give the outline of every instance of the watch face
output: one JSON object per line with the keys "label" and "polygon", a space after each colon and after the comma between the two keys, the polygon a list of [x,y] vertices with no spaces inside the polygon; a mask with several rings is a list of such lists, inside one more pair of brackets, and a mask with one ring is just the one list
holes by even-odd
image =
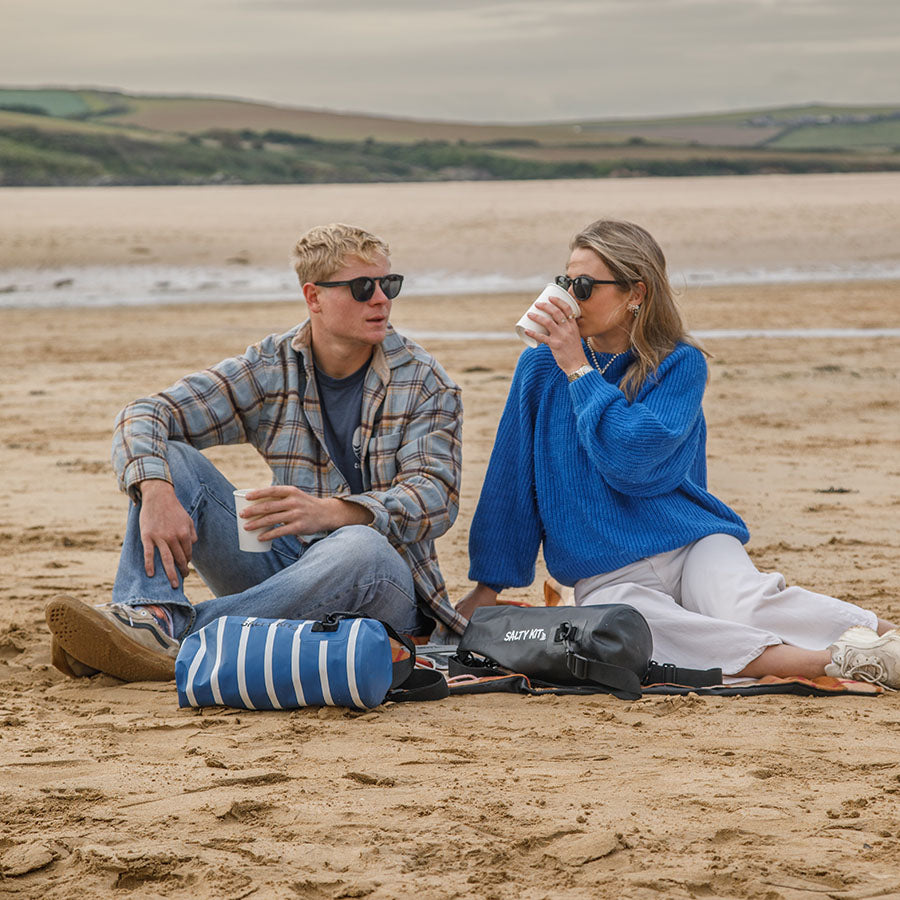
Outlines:
{"label": "watch face", "polygon": [[581,377],[591,371],[591,366],[584,365],[579,368],[566,376],[569,382],[573,382]]}

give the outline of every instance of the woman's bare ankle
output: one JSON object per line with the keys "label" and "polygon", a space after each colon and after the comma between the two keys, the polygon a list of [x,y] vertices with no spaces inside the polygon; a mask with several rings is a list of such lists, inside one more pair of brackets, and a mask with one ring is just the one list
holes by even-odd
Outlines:
{"label": "woman's bare ankle", "polygon": [[743,677],[761,678],[768,675],[779,677],[799,676],[811,679],[825,675],[825,666],[831,662],[831,655],[828,650],[816,651],[804,649],[785,644],[778,644],[766,648],[759,656],[741,670],[737,675]]}

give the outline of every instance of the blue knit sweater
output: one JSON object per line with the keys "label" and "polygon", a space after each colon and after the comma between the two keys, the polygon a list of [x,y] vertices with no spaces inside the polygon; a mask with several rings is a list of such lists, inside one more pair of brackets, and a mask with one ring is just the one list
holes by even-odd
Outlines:
{"label": "blue knit sweater", "polygon": [[470,533],[470,579],[497,588],[531,585],[540,544],[549,572],[565,586],[580,579],[612,571],[647,556],[675,549],[714,533],[730,534],[746,543],[750,536],[740,517],[706,490],[706,425],[701,405],[708,373],[702,352],[680,343],[643,385],[634,401],[629,403],[617,386],[632,358],[630,353],[616,359],[603,376],[596,369],[570,384],[545,345],[524,351],[517,364]]}

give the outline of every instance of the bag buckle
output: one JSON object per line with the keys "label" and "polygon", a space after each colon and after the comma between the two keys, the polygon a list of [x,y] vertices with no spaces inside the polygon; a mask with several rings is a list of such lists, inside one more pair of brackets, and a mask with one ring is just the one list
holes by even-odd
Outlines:
{"label": "bag buckle", "polygon": [[578,630],[576,626],[569,622],[563,622],[558,627],[553,638],[555,643],[572,640],[574,640]]}
{"label": "bag buckle", "polygon": [[346,617],[346,614],[340,613],[329,613],[323,619],[318,621],[313,624],[310,630],[313,632],[336,632],[342,619]]}
{"label": "bag buckle", "polygon": [[669,663],[660,664],[652,660],[648,668],[647,676],[656,683],[679,684],[678,669],[676,665]]}
{"label": "bag buckle", "polygon": [[589,680],[589,659],[571,652],[567,654],[567,662],[569,670],[576,678],[584,680]]}
{"label": "bag buckle", "polygon": [[487,668],[496,669],[500,668],[498,663],[491,659],[480,655],[478,656],[467,650],[457,650],[455,657],[458,662],[462,665],[469,668]]}

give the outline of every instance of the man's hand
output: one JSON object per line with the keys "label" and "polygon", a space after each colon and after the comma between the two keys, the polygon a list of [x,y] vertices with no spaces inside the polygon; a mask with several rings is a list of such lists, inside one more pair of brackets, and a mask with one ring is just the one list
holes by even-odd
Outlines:
{"label": "man's hand", "polygon": [[477,607],[497,605],[498,593],[482,583],[480,583],[456,604],[456,611],[462,615],[467,619],[471,618],[472,613]]}
{"label": "man's hand", "polygon": [[316,498],[293,486],[281,486],[277,485],[248,492],[245,497],[252,503],[240,513],[243,520],[239,525],[249,531],[262,531],[257,536],[260,540],[269,541],[277,537],[290,534],[299,535],[312,534],[322,531],[330,532],[346,525],[372,523],[374,515],[362,505],[335,498]]}
{"label": "man's hand", "polygon": [[155,550],[159,551],[163,567],[173,588],[179,588],[178,571],[183,576],[188,575],[188,567],[192,554],[192,545],[198,538],[192,519],[177,498],[172,484],[162,480],[147,480],[139,484],[142,499],[139,521],[141,538],[144,550],[145,571],[149,577],[153,577],[155,570]]}

